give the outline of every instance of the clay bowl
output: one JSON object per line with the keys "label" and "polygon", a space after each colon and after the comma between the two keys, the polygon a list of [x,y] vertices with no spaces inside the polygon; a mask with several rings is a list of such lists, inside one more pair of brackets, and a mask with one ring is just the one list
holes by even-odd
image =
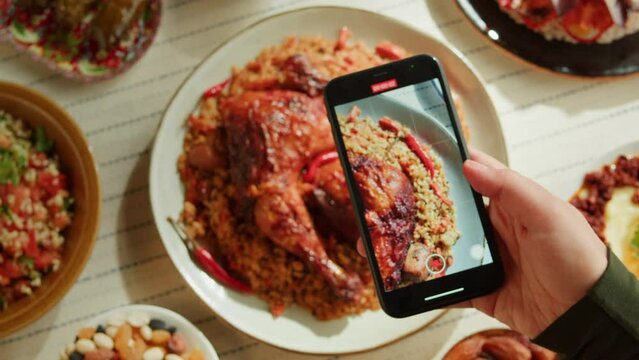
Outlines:
{"label": "clay bowl", "polygon": [[57,271],[44,276],[41,287],[35,289],[33,295],[9,304],[7,309],[0,313],[0,337],[6,336],[40,318],[56,305],[75,283],[91,254],[94,244],[99,223],[101,200],[99,181],[97,170],[86,140],[81,130],[64,110],[42,94],[19,85],[0,81],[0,108],[16,117],[21,119],[32,127],[43,126],[48,137],[54,141],[54,152],[59,155],[61,169],[68,177],[70,193],[75,200],[72,223],[64,232],[65,243],[60,267]]}

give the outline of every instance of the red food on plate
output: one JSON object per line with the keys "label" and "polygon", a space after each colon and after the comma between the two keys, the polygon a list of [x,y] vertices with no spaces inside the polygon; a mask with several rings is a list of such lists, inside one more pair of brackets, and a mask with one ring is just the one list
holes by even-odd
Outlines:
{"label": "red food on plate", "polygon": [[604,0],[580,0],[576,6],[569,11],[563,16],[562,23],[566,31],[577,41],[583,43],[589,43],[594,42],[609,28],[614,25],[610,12]]}
{"label": "red food on plate", "polygon": [[557,16],[557,12],[551,0],[535,0],[523,1],[501,0],[500,1],[501,6],[511,9],[519,13],[522,17],[526,26],[532,29],[538,29],[542,27]]}
{"label": "red food on plate", "polygon": [[622,0],[497,0],[500,7],[511,16],[514,20],[539,33],[549,40],[559,40],[583,44],[598,43],[607,43],[633,33],[639,31],[639,9],[632,1]]}

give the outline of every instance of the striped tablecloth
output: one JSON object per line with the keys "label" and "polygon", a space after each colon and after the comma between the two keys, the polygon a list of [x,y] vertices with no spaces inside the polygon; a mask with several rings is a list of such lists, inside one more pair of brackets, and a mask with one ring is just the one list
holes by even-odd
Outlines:
{"label": "striped tablecloth", "polygon": [[[274,0],[215,1],[211,0],[167,0],[161,29],[155,44],[141,62],[125,75],[110,81],[89,85],[72,83],[52,74],[5,44],[0,44],[0,78],[27,85],[42,91],[64,106],[80,124],[90,142],[99,165],[103,191],[103,215],[94,254],[76,285],[56,308],[41,319],[23,330],[0,340],[0,359],[53,359],[70,338],[77,327],[95,314],[110,308],[129,303],[150,303],[173,309],[195,322],[211,340],[222,359],[269,359],[322,358],[291,353],[263,344],[232,329],[212,315],[191,291],[170,262],[153,225],[148,196],[149,151],[162,111],[179,85],[196,65],[217,45],[248,24],[275,13],[295,8],[323,4],[343,5],[344,1]],[[568,180],[586,163],[601,154],[636,139],[639,132],[639,78],[620,80],[581,80],[552,75],[515,61],[490,45],[466,21],[451,0],[351,0],[348,5],[380,12],[411,24],[451,44],[462,52],[483,77],[500,115],[508,145],[512,167],[540,182],[558,194],[566,195]],[[450,312],[432,326],[389,346],[364,354],[329,357],[356,359],[439,359],[455,341],[476,330],[500,324],[472,310]]]}

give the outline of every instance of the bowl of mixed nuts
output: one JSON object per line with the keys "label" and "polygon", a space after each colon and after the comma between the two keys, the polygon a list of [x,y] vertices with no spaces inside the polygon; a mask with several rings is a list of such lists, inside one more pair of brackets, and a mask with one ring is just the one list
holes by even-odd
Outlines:
{"label": "bowl of mixed nuts", "polygon": [[75,333],[65,348],[60,350],[59,360],[219,360],[215,350],[203,333],[184,317],[168,309],[149,305],[129,305],[114,309],[93,319]]}

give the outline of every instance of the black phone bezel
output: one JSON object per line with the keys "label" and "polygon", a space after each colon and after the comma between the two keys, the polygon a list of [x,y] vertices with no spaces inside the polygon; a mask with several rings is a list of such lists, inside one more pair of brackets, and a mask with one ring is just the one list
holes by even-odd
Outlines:
{"label": "black phone bezel", "polygon": [[[377,294],[383,309],[390,316],[400,318],[453,304],[492,292],[502,284],[504,277],[502,263],[482,196],[473,190],[473,195],[489,248],[493,259],[492,263],[435,279],[387,292],[384,289],[378,266],[372,248],[370,236],[364,217],[364,208],[360,194],[356,189],[352,169],[348,160],[345,147],[335,111],[335,106],[381,94],[385,91],[373,93],[371,85],[393,79],[397,81],[396,89],[435,79],[439,79],[448,112],[452,122],[460,153],[464,161],[468,158],[468,152],[455,109],[453,105],[447,80],[437,59],[428,55],[417,55],[412,57],[336,78],[329,82],[324,93],[326,106],[341,164],[345,172],[347,184],[356,214],[359,231],[364,240],[364,245],[372,272]],[[449,293],[449,294],[426,301],[430,296]]]}

